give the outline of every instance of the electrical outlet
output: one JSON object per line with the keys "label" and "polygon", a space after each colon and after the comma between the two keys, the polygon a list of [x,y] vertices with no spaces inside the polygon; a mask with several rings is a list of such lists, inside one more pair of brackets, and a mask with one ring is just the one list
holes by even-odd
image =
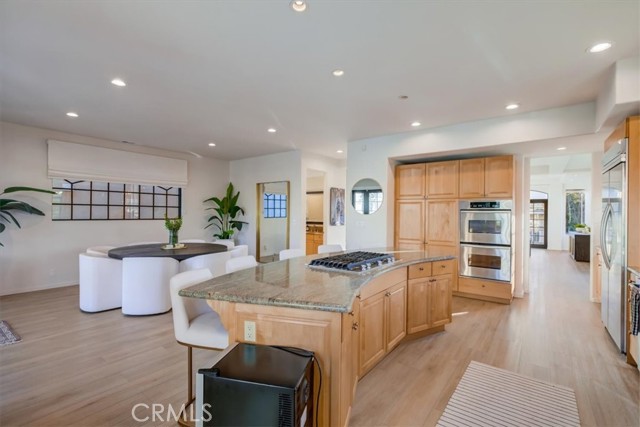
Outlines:
{"label": "electrical outlet", "polygon": [[255,342],[256,340],[256,325],[254,321],[245,321],[244,324],[244,340],[250,342]]}

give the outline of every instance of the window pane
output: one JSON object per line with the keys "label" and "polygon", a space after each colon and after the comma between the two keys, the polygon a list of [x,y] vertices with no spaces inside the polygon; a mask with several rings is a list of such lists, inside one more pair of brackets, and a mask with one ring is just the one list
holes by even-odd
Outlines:
{"label": "window pane", "polygon": [[138,204],[138,193],[124,193],[124,198],[125,202],[124,204],[128,206],[137,206]]}
{"label": "window pane", "polygon": [[90,210],[90,206],[73,206],[73,219],[89,219]]}
{"label": "window pane", "polygon": [[154,204],[157,206],[165,206],[166,200],[166,196],[162,195],[158,195],[154,196]]}
{"label": "window pane", "polygon": [[139,190],[139,186],[135,184],[124,184],[124,191],[129,192],[138,192]]}
{"label": "window pane", "polygon": [[[73,193],[73,203],[76,204],[89,204],[90,202],[90,198],[91,192],[87,191],[80,191],[74,190]],[[75,213],[74,216],[75,218]]]}
{"label": "window pane", "polygon": [[105,206],[93,206],[91,207],[92,219],[98,220],[101,219],[107,219],[107,207]]}
{"label": "window pane", "polygon": [[62,179],[52,179],[52,188],[70,188],[70,185],[66,180]]}
{"label": "window pane", "polygon": [[92,189],[95,191],[107,191],[108,189],[108,183],[104,182],[93,182]]}
{"label": "window pane", "polygon": [[141,219],[152,219],[153,217],[153,208],[149,207],[141,207],[139,213],[140,220]]}
{"label": "window pane", "polygon": [[126,208],[125,206],[125,219],[138,219],[138,208],[136,207],[127,206]]}
{"label": "window pane", "polygon": [[123,207],[121,206],[113,206],[109,207],[109,219],[123,219]]}
{"label": "window pane", "polygon": [[114,205],[123,205],[124,203],[124,193],[116,193],[113,192],[109,193],[109,204]]}
{"label": "window pane", "polygon": [[179,195],[180,191],[180,187],[172,187],[168,192],[168,194],[173,195]]}
{"label": "window pane", "polygon": [[140,194],[140,205],[143,206],[152,206],[153,204],[153,195],[149,194]]}
{"label": "window pane", "polygon": [[145,185],[140,185],[140,192],[149,193],[153,193],[153,186]]}
{"label": "window pane", "polygon": [[99,191],[94,191],[93,194],[92,204],[97,205],[106,205],[108,200],[108,194],[107,192]]}
{"label": "window pane", "polygon": [[71,206],[67,205],[53,205],[52,208],[52,218],[55,220],[59,219],[60,220],[67,220],[71,219]]}
{"label": "window pane", "polygon": [[166,209],[163,207],[158,207],[154,208],[154,214],[153,214],[155,219],[164,219],[165,213],[166,213]]}
{"label": "window pane", "polygon": [[111,191],[124,191],[124,189],[125,185],[121,183],[110,183],[110,185],[109,186]]}
{"label": "window pane", "polygon": [[177,196],[168,196],[167,198],[167,202],[168,206],[172,206],[176,207],[179,206],[179,197]]}
{"label": "window pane", "polygon": [[77,189],[86,189],[86,190],[90,189],[90,181],[79,181],[81,182],[76,182],[73,186],[74,190]]}
{"label": "window pane", "polygon": [[176,218],[180,216],[179,214],[179,210],[176,206],[176,208],[168,208],[168,212],[167,215],[171,218]]}

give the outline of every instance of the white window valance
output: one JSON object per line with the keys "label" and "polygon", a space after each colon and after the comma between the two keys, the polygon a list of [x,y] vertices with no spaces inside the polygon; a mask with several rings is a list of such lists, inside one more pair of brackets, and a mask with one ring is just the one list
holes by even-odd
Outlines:
{"label": "white window valance", "polygon": [[96,146],[52,140],[48,140],[48,178],[76,178],[88,180],[107,182],[156,185],[185,187],[188,182],[188,175],[187,160],[177,159]]}

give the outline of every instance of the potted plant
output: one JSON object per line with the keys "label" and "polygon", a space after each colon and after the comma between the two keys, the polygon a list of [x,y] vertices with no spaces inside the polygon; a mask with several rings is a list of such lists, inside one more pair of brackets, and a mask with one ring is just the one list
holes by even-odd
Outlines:
{"label": "potted plant", "polygon": [[[42,216],[46,215],[42,211],[25,202],[13,199],[2,198],[0,197],[0,233],[2,233],[6,228],[5,222],[9,224],[14,223],[18,228],[22,228],[14,213],[19,212],[23,212],[29,214]],[[4,189],[0,196],[11,193],[17,192],[28,191],[39,192],[51,194],[55,194],[55,192],[50,190],[29,187],[17,186],[15,187],[9,187]],[[0,246],[5,246],[1,243],[0,241]]]}
{"label": "potted plant", "polygon": [[207,199],[202,203],[213,202],[213,207],[206,208],[206,210],[213,210],[216,212],[206,221],[209,223],[204,229],[213,226],[221,231],[213,236],[219,239],[231,239],[236,230],[240,231],[246,222],[235,219],[240,214],[244,215],[244,210],[236,204],[241,192],[234,193],[233,183],[229,183],[225,196],[221,199],[215,196]]}
{"label": "potted plant", "polygon": [[176,218],[170,219],[165,213],[165,226],[169,232],[169,246],[173,248],[177,247],[179,243],[178,232],[181,227],[182,223],[182,218]]}

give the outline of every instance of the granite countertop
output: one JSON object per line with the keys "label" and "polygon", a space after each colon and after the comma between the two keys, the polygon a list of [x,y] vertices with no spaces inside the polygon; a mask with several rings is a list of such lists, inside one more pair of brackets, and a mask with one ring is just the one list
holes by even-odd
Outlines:
{"label": "granite countertop", "polygon": [[422,251],[397,251],[386,249],[371,249],[377,252],[393,253],[396,261],[364,272],[332,271],[306,267],[312,259],[328,256],[327,254],[293,258],[286,260],[266,264],[217,277],[179,291],[181,296],[233,302],[267,305],[336,312],[349,312],[355,298],[360,292],[361,287],[374,278],[390,271],[416,263],[455,259],[453,256],[429,257]]}

